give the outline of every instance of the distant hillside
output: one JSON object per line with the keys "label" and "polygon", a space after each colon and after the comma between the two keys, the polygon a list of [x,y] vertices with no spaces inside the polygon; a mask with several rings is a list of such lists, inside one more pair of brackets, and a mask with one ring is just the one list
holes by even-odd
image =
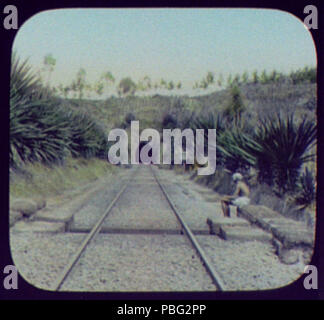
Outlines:
{"label": "distant hillside", "polygon": [[[180,97],[156,95],[149,97],[130,96],[122,98],[111,97],[105,101],[97,100],[83,100],[71,99],[62,101],[74,109],[82,110],[101,122],[107,130],[117,127],[127,126],[125,119],[129,121],[133,119],[139,120],[142,129],[149,127],[160,129],[166,125],[162,122],[167,116],[171,116],[175,121],[178,126],[184,125],[187,119],[194,115],[211,112],[215,113],[224,111],[230,100],[230,89],[225,89],[209,94],[195,97],[181,96]],[[257,117],[278,112],[294,112],[298,118],[306,115],[311,119],[316,119],[316,83],[304,82],[295,84],[291,83],[254,83],[242,84],[238,86],[246,108],[242,116],[245,120],[254,121]]]}
{"label": "distant hillside", "polygon": [[[296,84],[284,83],[270,83],[266,84],[256,83],[257,84],[251,83],[239,86],[240,91],[247,109],[244,115],[246,117],[272,113],[279,111],[290,112],[294,111],[299,116],[306,115],[313,118],[316,114],[316,84],[307,82]],[[218,110],[223,110],[229,99],[229,89],[207,95],[194,98],[203,106],[203,108],[211,111]]]}

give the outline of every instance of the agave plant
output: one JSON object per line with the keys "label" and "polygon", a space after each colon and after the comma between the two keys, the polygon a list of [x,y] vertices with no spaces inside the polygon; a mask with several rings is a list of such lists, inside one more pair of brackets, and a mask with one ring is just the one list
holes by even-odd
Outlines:
{"label": "agave plant", "polygon": [[215,113],[210,112],[205,115],[199,116],[195,118],[192,122],[192,129],[204,129],[207,135],[208,129],[216,129],[217,136],[218,135],[226,130],[225,119],[223,115],[223,114],[218,113],[220,114],[215,115]]}
{"label": "agave plant", "polygon": [[10,92],[10,98],[12,99],[15,97],[22,97],[26,100],[39,99],[45,99],[52,95],[49,89],[43,86],[39,77],[36,73],[33,72],[31,67],[28,63],[27,59],[21,62],[17,55],[14,51],[12,57],[11,69]]}
{"label": "agave plant", "polygon": [[283,191],[292,190],[295,188],[301,166],[306,162],[314,159],[314,155],[306,152],[316,143],[316,124],[306,118],[298,123],[295,122],[293,114],[287,115],[285,119],[281,118],[280,114],[277,114],[273,117],[268,117],[260,121],[260,126],[254,138],[256,143],[252,147],[248,148],[249,152],[255,156],[259,174],[259,178],[269,184],[274,183]]}
{"label": "agave plant", "polygon": [[67,118],[73,125],[69,127],[69,141],[68,145],[71,152],[72,156],[76,157],[81,156],[87,158],[95,156],[103,157],[106,150],[106,138],[104,130],[91,118],[87,114],[79,112],[70,112],[67,117]]}
{"label": "agave plant", "polygon": [[303,164],[314,159],[314,155],[307,153],[316,142],[316,124],[306,118],[298,123],[295,120],[293,114],[287,115],[285,119],[281,118],[280,114],[277,114],[273,117],[268,117],[260,121],[259,129],[255,130],[255,134],[250,134],[239,127],[235,126],[222,132],[217,138],[217,159],[221,158],[223,166],[232,171],[248,169],[251,166],[257,168],[259,181],[264,182],[268,184],[277,186],[280,191],[293,191],[296,187],[297,182],[301,168]]}
{"label": "agave plant", "polygon": [[[54,114],[49,118],[49,110],[53,113],[52,108],[48,106],[49,100],[45,99],[46,93],[41,84],[40,80],[28,64],[27,59],[21,63],[15,52],[12,57],[10,97],[10,150],[9,154],[10,162],[10,166],[17,167],[23,162],[30,161],[39,161],[50,162],[55,160],[62,156],[64,148],[64,141],[61,136],[64,136],[65,128],[63,127],[56,128],[55,120]],[[56,129],[55,133],[52,131]]]}
{"label": "agave plant", "polygon": [[243,172],[256,164],[256,159],[253,154],[248,151],[252,149],[254,150],[258,148],[258,146],[249,134],[245,133],[240,127],[235,126],[232,128],[227,130],[220,134],[217,140],[217,158],[221,157],[223,160],[223,165],[229,170],[233,172],[239,169]]}
{"label": "agave plant", "polygon": [[295,203],[300,206],[302,210],[313,204],[315,200],[316,196],[315,183],[315,179],[310,170],[309,171],[307,167],[306,168],[299,180],[299,187],[300,191],[295,198]]}
{"label": "agave plant", "polygon": [[10,166],[18,166],[23,162],[41,161],[45,163],[50,163],[63,158],[65,154],[66,143],[68,135],[68,128],[64,122],[59,120],[63,117],[57,112],[49,112],[50,108],[47,102],[41,101],[28,101],[21,99],[19,101],[11,100],[10,117]]}
{"label": "agave plant", "polygon": [[91,156],[103,156],[106,149],[106,141],[104,131],[97,123],[86,114],[74,111],[49,94],[47,95],[38,79],[32,72],[26,61],[21,64],[14,54],[13,59],[10,100],[10,167],[18,167],[24,162],[29,162],[40,161],[48,164],[62,160],[70,153],[74,156],[90,157]]}
{"label": "agave plant", "polygon": [[217,165],[221,165],[232,171],[239,169],[245,170],[250,166],[255,164],[255,157],[246,151],[248,145],[255,143],[251,138],[246,126],[241,125],[239,126],[229,126],[226,119],[226,115],[220,113],[216,115],[213,113],[208,113],[207,115],[198,117],[193,121],[192,129],[205,129],[205,145],[207,148],[208,129],[216,129],[217,139],[216,147],[217,149]]}

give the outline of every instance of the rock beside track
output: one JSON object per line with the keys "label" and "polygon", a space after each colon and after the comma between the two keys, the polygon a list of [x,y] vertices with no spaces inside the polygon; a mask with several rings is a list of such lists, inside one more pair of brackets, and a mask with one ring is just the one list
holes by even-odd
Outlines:
{"label": "rock beside track", "polygon": [[293,220],[285,217],[267,207],[254,205],[249,205],[238,210],[238,215],[245,218],[252,223],[271,233],[273,237],[273,243],[281,262],[288,264],[293,264],[302,259],[306,265],[309,263],[312,255],[314,244],[314,230],[310,228],[303,222]]}
{"label": "rock beside track", "polygon": [[15,199],[10,204],[10,208],[12,211],[16,211],[21,213],[24,216],[28,217],[35,213],[38,209],[39,206],[38,206],[36,201],[29,199]]}
{"label": "rock beside track", "polygon": [[65,224],[63,223],[58,222],[54,223],[52,222],[38,221],[19,221],[13,226],[13,230],[16,232],[25,232],[46,233],[55,233],[64,232],[65,230]]}

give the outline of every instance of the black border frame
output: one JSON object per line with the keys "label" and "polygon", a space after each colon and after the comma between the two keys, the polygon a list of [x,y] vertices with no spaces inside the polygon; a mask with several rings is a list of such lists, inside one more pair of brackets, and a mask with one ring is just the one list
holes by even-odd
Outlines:
{"label": "black border frame", "polygon": [[318,152],[317,165],[318,172],[317,183],[317,212],[315,249],[311,264],[317,266],[319,274],[319,290],[307,290],[302,286],[305,275],[288,286],[273,290],[233,292],[220,292],[210,293],[205,292],[157,293],[116,293],[54,292],[42,290],[34,287],[28,283],[20,276],[18,280],[19,290],[5,290],[2,285],[4,275],[2,271],[5,266],[13,263],[11,258],[9,242],[9,219],[8,215],[9,201],[9,172],[8,168],[9,140],[9,92],[10,70],[11,48],[15,35],[19,30],[6,30],[0,25],[1,43],[1,97],[2,103],[0,108],[1,150],[0,164],[1,176],[1,184],[0,201],[1,205],[0,228],[0,300],[110,300],[110,306],[123,305],[122,301],[131,306],[137,299],[137,305],[147,305],[146,301],[150,301],[150,305],[156,305],[160,302],[178,303],[204,303],[213,308],[218,306],[214,304],[215,300],[313,300],[324,299],[324,257],[320,253],[324,246],[324,220],[321,210],[323,206],[322,193],[323,170],[320,165],[323,159],[320,151],[323,143],[322,124],[323,115],[322,106],[324,92],[323,88],[324,78],[321,58],[323,54],[321,36],[321,30],[322,26],[321,15],[323,8],[319,0],[308,1],[304,0],[297,2],[289,0],[284,2],[275,0],[271,1],[227,1],[223,0],[215,1],[202,0],[198,1],[160,1],[153,3],[146,0],[140,2],[131,0],[124,1],[118,0],[104,1],[100,0],[86,1],[63,1],[59,0],[50,2],[26,1],[10,1],[0,6],[0,23],[4,20],[3,8],[8,4],[15,5],[18,10],[18,21],[19,27],[32,16],[42,11],[63,8],[142,8],[146,7],[155,8],[172,7],[183,8],[258,8],[279,9],[293,14],[302,21],[306,15],[302,12],[305,6],[311,4],[318,8],[319,30],[310,30],[316,46],[318,61],[318,102],[317,106],[318,128],[318,135],[317,148]]}

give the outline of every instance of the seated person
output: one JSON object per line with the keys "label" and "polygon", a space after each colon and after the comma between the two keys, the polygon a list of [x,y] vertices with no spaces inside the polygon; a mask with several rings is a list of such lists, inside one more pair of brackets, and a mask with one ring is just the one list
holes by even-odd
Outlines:
{"label": "seated person", "polygon": [[228,195],[223,197],[221,201],[222,208],[224,216],[225,217],[230,217],[230,209],[229,205],[231,204],[236,206],[240,208],[241,207],[250,203],[250,199],[249,198],[250,192],[249,188],[245,182],[244,184],[243,177],[240,173],[235,173],[232,177],[233,180],[236,184],[236,188],[232,196]]}

